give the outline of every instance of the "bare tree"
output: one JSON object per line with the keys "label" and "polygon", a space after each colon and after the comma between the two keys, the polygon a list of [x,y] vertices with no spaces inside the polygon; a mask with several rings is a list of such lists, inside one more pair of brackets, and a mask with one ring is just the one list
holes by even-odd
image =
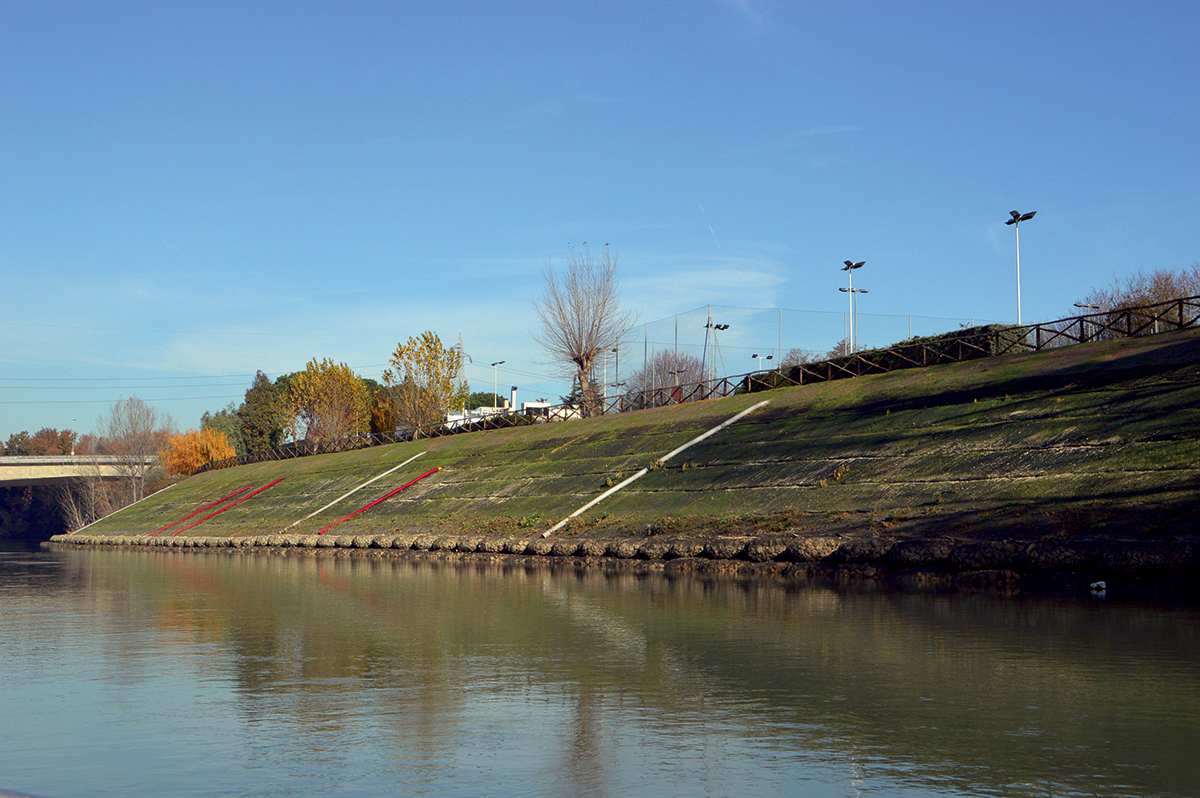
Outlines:
{"label": "bare tree", "polygon": [[585,246],[581,252],[572,248],[562,269],[557,271],[548,259],[543,268],[544,288],[533,304],[543,327],[535,337],[554,364],[559,364],[577,385],[583,414],[588,416],[598,407],[599,395],[593,381],[593,366],[598,356],[619,346],[622,337],[637,321],[637,312],[620,309],[617,273],[617,256],[610,251],[607,244],[598,257]]}
{"label": "bare tree", "polygon": [[85,474],[74,478],[67,482],[56,486],[56,496],[61,515],[67,531],[75,531],[97,520],[113,510],[109,505],[110,494],[100,476],[100,469],[92,457],[80,462]]}
{"label": "bare tree", "polygon": [[1188,268],[1175,271],[1161,269],[1147,274],[1141,271],[1121,279],[1115,279],[1109,288],[1093,288],[1082,304],[1096,306],[1105,311],[1152,304],[1190,296],[1200,295],[1200,263],[1194,263]]}
{"label": "bare tree", "polygon": [[780,369],[787,370],[798,366],[805,365],[819,361],[825,357],[820,353],[800,348],[791,348],[783,356],[780,363]]}
{"label": "bare tree", "polygon": [[80,474],[64,483],[56,486],[56,497],[65,528],[73,531],[92,523],[126,505],[131,501],[132,490],[127,481],[114,483],[104,479],[98,456],[104,441],[93,434],[86,434],[79,437],[76,443],[75,458]]}
{"label": "bare tree", "polygon": [[[1107,314],[1107,325],[1116,325],[1118,330],[1129,309],[1166,302],[1185,297],[1200,295],[1200,263],[1194,263],[1190,267],[1176,271],[1161,269],[1148,274],[1142,271],[1113,281],[1108,288],[1093,288],[1083,302],[1075,305],[1083,312]],[[1101,339],[1120,337],[1120,333],[1101,323],[1094,325],[1095,329],[1089,337]]]}
{"label": "bare tree", "polygon": [[852,354],[851,346],[848,338],[837,343],[824,357],[826,359],[832,359],[845,356]]}
{"label": "bare tree", "polygon": [[705,378],[703,362],[695,356],[667,349],[658,352],[649,361],[626,379],[626,392],[631,393],[652,391],[703,382]]}
{"label": "bare tree", "polygon": [[100,453],[118,456],[120,460],[117,467],[122,474],[130,489],[130,501],[139,501],[145,494],[146,479],[151,470],[157,467],[156,456],[168,437],[174,430],[174,425],[169,415],[160,413],[135,396],[118,401],[111,409],[107,417],[101,417],[96,426],[101,440]]}

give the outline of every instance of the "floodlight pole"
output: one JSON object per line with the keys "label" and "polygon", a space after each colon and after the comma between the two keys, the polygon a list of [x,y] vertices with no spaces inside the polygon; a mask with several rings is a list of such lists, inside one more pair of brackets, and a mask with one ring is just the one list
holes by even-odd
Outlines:
{"label": "floodlight pole", "polygon": [[[857,301],[854,297],[855,294],[865,293],[869,293],[869,289],[838,288],[840,292],[848,292],[851,296],[851,314],[848,325],[850,329],[850,342],[857,342]],[[856,350],[855,346],[850,346],[851,354]]]}
{"label": "floodlight pole", "polygon": [[865,265],[865,262],[853,262],[846,259],[845,264],[842,270],[848,273],[849,288],[838,290],[849,293],[849,307],[848,326],[850,327],[849,334],[849,348],[851,353],[856,352],[855,329],[856,324],[855,313],[855,301],[854,297],[855,291],[852,284],[852,277],[853,271]]}
{"label": "floodlight pole", "polygon": [[1020,271],[1019,248],[1019,224],[1014,224],[1015,232],[1016,254],[1016,287],[1017,297],[1018,325],[1022,325],[1021,302]]}
{"label": "floodlight pole", "polygon": [[[716,333],[719,331],[729,330],[730,324],[714,324],[710,313],[707,322],[705,326],[706,330],[704,353],[702,360],[702,369],[705,379],[709,380],[709,370],[706,358],[707,356],[707,348],[709,333],[711,329],[715,351],[718,345],[717,342]],[[715,366],[713,370],[715,374]]]}
{"label": "floodlight pole", "polygon": [[501,361],[494,362],[490,365],[494,368],[494,386],[493,409],[497,408],[498,404],[498,366],[507,362],[503,360]]}
{"label": "floodlight pole", "polygon": [[1010,219],[1006,220],[1005,224],[1014,226],[1016,233],[1016,277],[1017,295],[1018,325],[1022,324],[1021,307],[1020,272],[1019,243],[1019,226],[1020,222],[1027,221],[1033,218],[1038,212],[1034,211],[1022,214],[1018,211],[1014,210],[1010,212]]}

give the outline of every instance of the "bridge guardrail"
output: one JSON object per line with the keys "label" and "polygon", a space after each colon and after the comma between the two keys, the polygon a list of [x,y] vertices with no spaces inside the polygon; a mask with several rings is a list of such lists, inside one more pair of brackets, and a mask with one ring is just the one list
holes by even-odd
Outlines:
{"label": "bridge guardrail", "polygon": [[[32,462],[43,465],[114,464],[121,464],[129,462],[129,457],[120,455],[104,455],[79,454],[75,455],[32,455],[0,456],[0,466],[7,465],[28,465]],[[157,455],[149,455],[143,459],[148,464],[159,459]]]}

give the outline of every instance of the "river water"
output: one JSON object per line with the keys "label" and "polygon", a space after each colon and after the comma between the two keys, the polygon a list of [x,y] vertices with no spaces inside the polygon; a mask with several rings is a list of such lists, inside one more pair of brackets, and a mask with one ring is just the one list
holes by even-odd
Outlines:
{"label": "river water", "polygon": [[1191,608],[827,591],[709,580],[351,556],[101,550],[0,554],[0,788],[43,796],[196,796],[421,795],[1192,796],[1200,794],[1200,613]]}

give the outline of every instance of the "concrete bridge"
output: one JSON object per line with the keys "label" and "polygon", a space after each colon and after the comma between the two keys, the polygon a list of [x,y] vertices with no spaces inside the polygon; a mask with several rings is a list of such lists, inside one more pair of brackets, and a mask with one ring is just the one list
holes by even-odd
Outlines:
{"label": "concrete bridge", "polygon": [[[63,484],[79,478],[97,478],[108,481],[128,478],[130,468],[138,461],[125,456],[113,455],[53,455],[49,456],[30,456],[0,457],[0,487]],[[149,467],[157,463],[157,456],[142,457],[142,465]]]}

